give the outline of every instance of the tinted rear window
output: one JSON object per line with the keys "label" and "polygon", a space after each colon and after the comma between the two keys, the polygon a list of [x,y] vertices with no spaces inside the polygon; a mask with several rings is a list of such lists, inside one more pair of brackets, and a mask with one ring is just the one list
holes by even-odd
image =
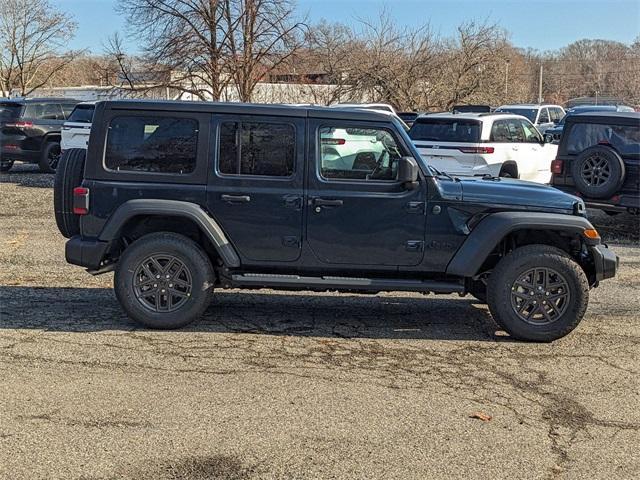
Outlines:
{"label": "tinted rear window", "polygon": [[17,119],[19,117],[22,107],[22,105],[14,103],[0,103],[0,122],[5,122]]}
{"label": "tinted rear window", "polygon": [[452,142],[475,143],[480,142],[481,126],[480,122],[472,120],[454,119],[425,119],[415,122],[409,131],[410,138],[415,141],[429,141]]}
{"label": "tinted rear window", "polygon": [[224,174],[286,177],[292,175],[294,170],[295,142],[295,133],[293,125],[287,124],[248,122],[226,122],[221,125],[220,131],[219,154],[219,171]]}
{"label": "tinted rear window", "polygon": [[610,145],[623,155],[633,154],[636,155],[640,154],[640,124],[634,126],[624,125],[598,124],[588,123],[574,123],[566,140],[567,153],[573,154],[577,154],[592,146],[600,144]]}
{"label": "tinted rear window", "polygon": [[109,127],[105,157],[106,168],[110,170],[184,174],[193,172],[196,165],[196,155],[198,135],[198,121],[194,119],[159,116],[122,116],[113,118]]}
{"label": "tinted rear window", "polygon": [[94,105],[78,105],[72,112],[67,121],[73,122],[86,123],[91,123],[95,107]]}

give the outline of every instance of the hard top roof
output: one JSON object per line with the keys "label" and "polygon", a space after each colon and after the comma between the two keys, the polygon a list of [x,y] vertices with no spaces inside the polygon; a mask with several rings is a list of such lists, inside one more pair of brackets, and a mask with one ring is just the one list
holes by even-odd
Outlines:
{"label": "hard top roof", "polygon": [[640,123],[640,112],[629,112],[607,111],[589,111],[587,112],[580,112],[572,114],[568,116],[566,122],[581,123],[585,123],[589,121],[600,122],[609,119],[613,121],[620,120],[633,123]]}
{"label": "hard top roof", "polygon": [[277,104],[261,104],[225,102],[186,101],[156,100],[110,100],[97,103],[104,104],[105,108],[116,110],[142,110],[205,113],[236,114],[248,114],[282,116],[307,117],[370,121],[388,121],[393,117],[386,113],[363,109],[327,107],[319,106]]}

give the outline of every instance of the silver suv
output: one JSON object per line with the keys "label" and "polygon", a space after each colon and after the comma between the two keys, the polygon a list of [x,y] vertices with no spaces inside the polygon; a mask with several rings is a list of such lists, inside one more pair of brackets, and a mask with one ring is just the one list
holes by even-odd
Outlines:
{"label": "silver suv", "polygon": [[497,108],[494,112],[505,112],[520,115],[529,119],[538,129],[543,135],[547,129],[556,125],[565,115],[565,111],[560,105],[544,104],[514,104],[512,105],[504,105]]}

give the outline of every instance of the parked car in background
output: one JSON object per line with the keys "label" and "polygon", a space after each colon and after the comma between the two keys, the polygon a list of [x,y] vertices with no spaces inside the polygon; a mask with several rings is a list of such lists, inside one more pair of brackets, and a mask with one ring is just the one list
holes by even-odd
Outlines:
{"label": "parked car in background", "polygon": [[565,129],[560,141],[557,158],[552,163],[552,185],[560,190],[581,196],[588,206],[610,212],[627,211],[637,214],[640,210],[640,113],[632,112],[590,112],[569,115],[565,122]]}
{"label": "parked car in background", "polygon": [[78,101],[73,99],[57,98],[34,98],[32,99],[16,99],[0,101],[0,171],[5,172],[11,169],[15,161],[19,161],[38,164],[41,171],[51,173],[55,171],[60,155],[61,129],[64,121],[68,118]]}
{"label": "parked car in background", "polygon": [[415,112],[398,112],[397,114],[400,119],[402,119],[407,126],[410,127],[412,126],[415,120],[420,114],[421,113]]}
{"label": "parked car in background", "polygon": [[559,123],[545,131],[545,135],[551,136],[552,142],[559,143],[567,116],[580,113],[593,112],[613,112],[617,111],[624,112],[633,112],[635,111],[633,107],[622,105],[581,105],[566,110],[565,116],[561,119]]}
{"label": "parked car in background", "polygon": [[565,113],[564,109],[560,105],[542,104],[515,104],[513,105],[504,105],[497,108],[494,112],[510,113],[520,115],[525,117],[537,127],[539,131],[543,134],[550,128],[557,124],[564,117]]}
{"label": "parked car in background", "polygon": [[557,146],[545,142],[544,138],[528,119],[518,115],[488,113],[468,113],[464,114],[441,113],[419,116],[409,131],[409,136],[427,162],[439,170],[454,175],[490,175],[494,177],[512,177],[542,183],[548,183],[550,179],[550,165],[557,153]]}
{"label": "parked car in background", "polygon": [[488,113],[492,112],[492,107],[489,105],[457,105],[452,108],[452,112],[459,113]]}
{"label": "parked car in background", "polygon": [[82,148],[86,149],[88,144],[95,105],[96,102],[83,102],[77,104],[67,120],[63,123],[61,134],[61,152],[73,148]]}

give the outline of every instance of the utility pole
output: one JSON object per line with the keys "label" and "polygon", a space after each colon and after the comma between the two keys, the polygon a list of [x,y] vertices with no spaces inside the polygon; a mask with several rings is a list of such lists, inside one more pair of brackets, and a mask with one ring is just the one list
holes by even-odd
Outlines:
{"label": "utility pole", "polygon": [[543,66],[544,65],[540,64],[539,73],[539,79],[538,98],[538,103],[541,104],[543,100],[542,95],[542,86],[543,70]]}
{"label": "utility pole", "polygon": [[505,65],[505,85],[504,90],[505,102],[508,96],[508,83],[509,65],[510,61],[511,60],[507,59]]}

